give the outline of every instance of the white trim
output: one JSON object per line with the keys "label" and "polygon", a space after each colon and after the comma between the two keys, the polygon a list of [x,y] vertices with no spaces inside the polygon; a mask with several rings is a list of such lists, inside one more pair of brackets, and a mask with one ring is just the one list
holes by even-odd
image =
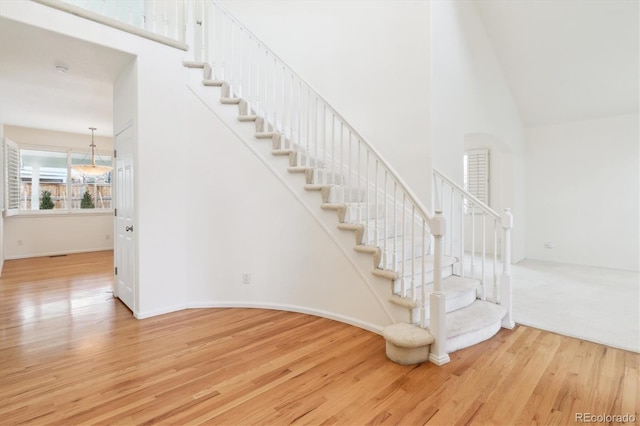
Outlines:
{"label": "white trim", "polygon": [[114,247],[104,247],[102,248],[92,248],[86,249],[70,250],[51,252],[31,254],[20,255],[14,256],[6,256],[4,260],[12,260],[41,257],[59,256],[71,254],[86,253],[91,252],[108,251],[112,251]]}
{"label": "white trim", "polygon": [[[140,312],[133,312],[134,317],[140,320],[148,318],[166,314],[179,311],[184,310],[188,308],[184,303],[179,305],[175,305],[171,307],[167,307],[148,311]],[[125,306],[124,302],[120,301]]]}
{"label": "white trim", "polygon": [[330,312],[325,310],[287,304],[238,301],[229,301],[225,302],[201,302],[187,303],[186,309],[213,308],[246,308],[265,309],[278,310],[298,313],[320,317],[344,323],[381,335],[383,331],[384,327],[343,315]]}
{"label": "white trim", "polygon": [[22,210],[10,217],[40,217],[63,216],[101,216],[114,216],[114,209],[95,209],[63,209],[41,210]]}

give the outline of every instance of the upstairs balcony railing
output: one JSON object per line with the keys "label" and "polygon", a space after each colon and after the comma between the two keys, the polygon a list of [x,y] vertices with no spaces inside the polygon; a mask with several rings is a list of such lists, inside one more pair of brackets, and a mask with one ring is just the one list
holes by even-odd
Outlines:
{"label": "upstairs balcony railing", "polygon": [[183,50],[188,50],[186,39],[185,11],[188,6],[187,2],[171,0],[31,0],[33,1],[48,6],[138,35]]}

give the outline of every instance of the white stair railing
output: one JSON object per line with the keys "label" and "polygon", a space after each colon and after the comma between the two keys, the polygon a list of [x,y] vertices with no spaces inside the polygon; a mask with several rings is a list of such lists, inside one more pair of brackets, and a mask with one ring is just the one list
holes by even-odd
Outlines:
{"label": "white stair railing", "polygon": [[[507,308],[507,314],[503,322],[504,327],[513,328],[511,297],[511,231],[513,224],[513,217],[509,209],[505,209],[502,215],[495,211],[440,172],[433,170],[433,196],[436,209],[441,210],[450,227],[444,242],[444,254],[459,258],[459,262],[454,268],[454,273],[460,276],[480,280],[479,298],[503,305]],[[503,267],[499,267],[499,259]]]}
{"label": "white stair railing", "polygon": [[[380,275],[395,279],[394,293],[414,300],[421,311],[419,326],[427,327],[426,305],[432,304],[430,330],[437,342],[430,348],[434,358],[440,360],[448,359],[445,350],[444,300],[441,268],[443,252],[442,241],[445,228],[444,217],[438,212],[432,216],[395,171],[369,143],[324,99],[317,92],[230,14],[215,0],[189,2],[187,17],[188,43],[194,47],[191,60],[211,66],[211,85],[229,84],[229,90],[222,86],[228,96],[242,98],[246,115],[257,115],[257,132],[262,137],[272,136],[275,149],[290,150],[294,160],[293,169],[306,173],[307,185],[329,191],[329,200],[322,208],[338,210],[342,222],[348,223],[362,233],[362,245],[371,249]],[[434,282],[432,294],[427,294],[424,283]],[[435,263],[434,273],[425,266],[427,262]],[[431,251],[435,260],[430,259]]]}

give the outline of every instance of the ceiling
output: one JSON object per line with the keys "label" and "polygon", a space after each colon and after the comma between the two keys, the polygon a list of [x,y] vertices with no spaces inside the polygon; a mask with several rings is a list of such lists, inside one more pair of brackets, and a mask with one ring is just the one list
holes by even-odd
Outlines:
{"label": "ceiling", "polygon": [[[535,126],[638,112],[639,46],[639,2],[634,0],[474,0],[526,126]],[[0,121],[8,124],[79,133],[88,132],[87,127],[98,127],[97,135],[112,136],[112,85],[120,71],[134,58],[129,54],[6,19],[0,17]],[[56,65],[64,65],[70,70],[66,73],[56,72]]]}
{"label": "ceiling", "polygon": [[[112,115],[113,83],[121,71],[134,57],[126,53],[6,19],[0,17],[0,119],[6,124],[77,133],[89,133],[88,127],[97,127],[96,135],[111,136],[113,132]],[[56,70],[57,65],[68,67],[68,72],[63,73]]]}
{"label": "ceiling", "polygon": [[639,38],[640,2],[636,0],[474,0],[526,126],[536,126],[625,114],[638,112],[640,71],[639,66]]}

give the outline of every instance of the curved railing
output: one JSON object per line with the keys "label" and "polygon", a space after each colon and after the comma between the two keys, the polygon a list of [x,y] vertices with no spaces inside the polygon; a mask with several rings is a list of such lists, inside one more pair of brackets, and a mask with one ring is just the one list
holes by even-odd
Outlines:
{"label": "curved railing", "polygon": [[504,324],[507,328],[511,323],[511,287],[510,283],[511,269],[511,231],[513,219],[509,208],[500,214],[449,178],[433,169],[433,199],[435,208],[442,212],[450,228],[444,238],[444,254],[457,257],[459,261],[454,272],[457,275],[480,280],[480,299],[505,305],[508,312]]}

